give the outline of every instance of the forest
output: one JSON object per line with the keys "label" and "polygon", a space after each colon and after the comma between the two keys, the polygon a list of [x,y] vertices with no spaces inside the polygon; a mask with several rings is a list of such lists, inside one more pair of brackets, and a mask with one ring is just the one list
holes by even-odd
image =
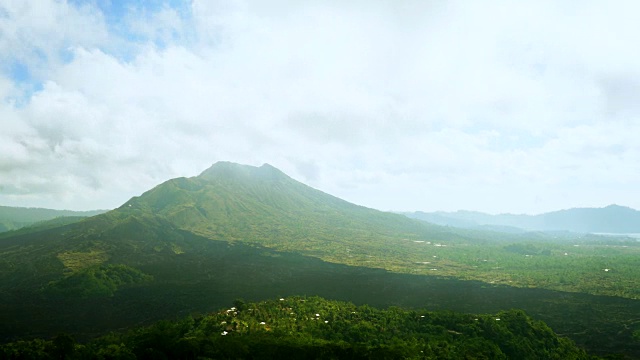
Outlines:
{"label": "forest", "polygon": [[366,305],[359,306],[346,302],[332,301],[317,297],[291,297],[251,303],[238,299],[228,308],[204,315],[191,316],[174,321],[161,321],[149,326],[132,329],[126,332],[112,333],[83,344],[77,343],[69,334],[60,334],[50,340],[37,339],[10,343],[0,346],[0,357],[8,359],[275,359],[332,359],[339,358],[362,359],[533,359],[583,360],[599,358],[587,354],[567,338],[559,337],[543,322],[533,320],[521,310],[507,310],[492,314],[475,315],[444,311],[406,310],[396,307],[379,309]]}
{"label": "forest", "polygon": [[[259,168],[220,162],[196,177],[171,179],[106,213],[86,218],[58,218],[0,235],[0,341],[37,347],[65,333],[84,347],[108,333],[149,326],[159,321],[213,312],[240,297],[252,302],[275,297],[314,296],[384,309],[394,305],[406,310],[453,311],[462,314],[493,314],[517,308],[592,355],[603,356],[640,357],[640,296],[637,281],[640,276],[640,244],[633,238],[592,235],[527,232],[515,234],[440,226],[352,204],[297,182],[275,168],[265,165]],[[132,346],[130,351],[141,356]]]}

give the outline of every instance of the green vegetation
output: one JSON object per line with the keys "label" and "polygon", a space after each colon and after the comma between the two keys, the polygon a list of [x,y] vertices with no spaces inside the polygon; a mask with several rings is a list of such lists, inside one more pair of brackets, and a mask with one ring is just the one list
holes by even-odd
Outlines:
{"label": "green vegetation", "polygon": [[[167,246],[158,252],[148,248],[140,253],[118,252],[107,261],[137,261],[135,268],[154,277],[152,281],[133,283],[120,287],[110,296],[61,295],[38,288],[31,292],[24,291],[26,277],[4,278],[3,283],[14,281],[17,285],[0,292],[0,300],[4,306],[0,310],[0,338],[5,341],[36,337],[49,337],[62,332],[70,333],[84,341],[106,332],[196,312],[208,312],[230,303],[237,297],[254,300],[299,294],[314,295],[383,307],[392,305],[410,308],[423,308],[480,313],[496,313],[504,309],[521,308],[538,320],[543,320],[555,331],[569,337],[583,347],[597,354],[620,353],[640,355],[640,341],[633,338],[633,333],[640,325],[636,317],[640,310],[640,302],[629,299],[593,296],[577,293],[554,292],[537,289],[523,289],[448,278],[387,272],[383,270],[330,263],[292,253],[280,252],[259,246],[213,241],[186,233],[166,232]],[[131,234],[127,241],[142,244],[149,234]],[[170,244],[178,244],[185,252],[176,255]],[[66,276],[62,275],[49,281],[59,281]]]}
{"label": "green vegetation", "polygon": [[[38,208],[27,208],[0,206],[0,232],[15,230],[28,226],[34,225],[58,218],[66,218],[77,219],[77,218],[93,216],[105,212],[104,210],[88,211],[79,211],[57,210]],[[66,220],[60,220],[57,225],[61,225],[60,222],[64,222]]]}
{"label": "green vegetation", "polygon": [[[634,285],[640,276],[640,243],[634,242],[617,247],[607,245],[595,246],[583,239],[565,238],[559,244],[550,234],[506,234],[488,231],[474,231],[437,226],[413,220],[397,214],[386,213],[354,205],[297,182],[268,164],[259,168],[219,162],[198,177],[171,180],[128,202],[117,210],[124,214],[158,214],[177,227],[211,239],[254,243],[282,251],[293,251],[332,262],[358,266],[375,267],[402,273],[445,276],[525,287],[536,287],[640,299],[640,287]],[[543,246],[542,253],[526,254],[515,252],[508,247]],[[616,271],[603,278],[603,269],[614,267]],[[555,256],[540,259],[537,255],[548,255],[553,251]],[[554,271],[551,277],[545,270],[551,267]],[[525,259],[525,255],[536,255],[536,259]],[[566,252],[572,254],[568,257],[557,256]],[[584,248],[576,248],[574,244],[583,244]],[[600,251],[609,252],[603,258]]]}
{"label": "green vegetation", "polygon": [[124,265],[111,265],[99,266],[86,268],[60,280],[51,282],[44,290],[54,295],[84,298],[98,296],[112,296],[120,287],[132,284],[138,284],[150,281],[154,278],[135,269]]}
{"label": "green vegetation", "polygon": [[57,255],[58,259],[64,264],[66,270],[70,272],[75,272],[91,266],[103,264],[108,259],[108,255],[103,251],[93,249],[86,252],[82,252],[78,251],[74,252],[70,251],[61,253]]}
{"label": "green vegetation", "polygon": [[314,297],[309,298],[293,297],[284,299],[247,304],[238,299],[231,308],[200,317],[189,317],[176,322],[162,321],[147,327],[134,329],[126,333],[113,333],[84,344],[76,344],[69,335],[59,335],[50,341],[39,340],[23,341],[6,344],[0,347],[0,357],[11,359],[52,359],[56,358],[79,359],[121,359],[152,358],[191,359],[200,358],[305,359],[314,358],[403,359],[596,359],[575,346],[570,340],[558,336],[542,322],[535,321],[519,310],[502,311],[494,315],[476,315],[447,312],[409,311],[394,307],[384,310]]}
{"label": "green vegetation", "polygon": [[504,309],[519,308],[582,346],[602,354],[618,352],[640,356],[639,326],[640,296],[637,280],[640,276],[640,245],[634,240],[597,237],[570,238],[534,233],[514,234],[442,227],[357,206],[305,186],[267,165],[257,168],[219,162],[198,177],[173,179],[131,200],[116,210],[72,223],[26,229],[0,235],[0,340],[5,341],[29,337],[49,337],[67,331],[84,340],[115,330],[195,312],[211,311],[240,296],[252,300],[299,294],[312,295],[379,306],[394,305],[490,314]]}
{"label": "green vegetation", "polygon": [[546,241],[509,243],[505,245],[498,243],[460,243],[435,245],[419,243],[402,245],[406,250],[405,263],[391,269],[396,271],[419,274],[426,274],[455,277],[461,279],[478,280],[493,284],[501,284],[520,287],[538,288],[640,299],[640,290],[637,280],[640,276],[640,243],[610,240],[605,245],[578,239],[572,243],[557,243]]}

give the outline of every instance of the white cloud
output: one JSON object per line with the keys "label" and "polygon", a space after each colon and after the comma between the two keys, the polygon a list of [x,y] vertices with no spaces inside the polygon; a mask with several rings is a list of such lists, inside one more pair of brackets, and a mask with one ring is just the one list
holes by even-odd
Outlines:
{"label": "white cloud", "polygon": [[633,136],[640,126],[637,90],[640,86],[640,52],[635,45],[640,26],[633,18],[635,2],[585,2],[578,4],[550,2],[392,2],[281,2],[238,1],[226,2],[194,1],[186,16],[184,9],[131,7],[123,22],[130,36],[113,33],[99,9],[50,0],[40,7],[30,2],[11,2],[2,7],[0,49],[4,59],[24,62],[37,71],[43,86],[22,105],[11,102],[21,90],[9,77],[0,78],[0,124],[8,130],[0,135],[4,157],[0,162],[0,200],[4,203],[78,208],[113,207],[163,180],[177,176],[194,175],[219,159],[259,165],[265,161],[316,187],[358,203],[384,209],[453,210],[463,208],[493,211],[535,212],[574,206],[600,206],[615,202],[640,208],[640,195],[629,191],[640,173],[640,150]]}
{"label": "white cloud", "polygon": [[0,60],[24,62],[30,66],[32,71],[41,76],[46,76],[47,66],[56,65],[69,46],[98,46],[104,43],[108,37],[103,18],[100,13],[90,6],[75,7],[63,1],[46,0],[38,1],[31,1],[9,0],[0,4]]}

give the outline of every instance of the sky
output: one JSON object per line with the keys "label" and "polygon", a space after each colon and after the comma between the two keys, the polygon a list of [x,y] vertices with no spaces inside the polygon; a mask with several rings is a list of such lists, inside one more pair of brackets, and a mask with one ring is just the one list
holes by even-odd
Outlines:
{"label": "sky", "polygon": [[82,210],[114,208],[170,178],[195,176],[219,160],[252,165],[271,164],[301,182],[354,203],[386,211],[453,211],[461,209],[497,213],[538,213],[574,207],[602,207],[613,203],[640,209],[640,24],[637,20],[640,4],[636,1],[546,1],[308,0],[234,1],[0,0],[0,205]]}

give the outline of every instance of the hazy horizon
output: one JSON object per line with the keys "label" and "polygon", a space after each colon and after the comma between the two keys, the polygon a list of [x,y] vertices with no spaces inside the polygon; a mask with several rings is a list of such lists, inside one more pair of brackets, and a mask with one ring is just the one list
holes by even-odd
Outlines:
{"label": "hazy horizon", "polygon": [[640,50],[637,45],[639,3],[629,1],[562,3],[550,1],[505,2],[423,1],[271,1],[120,1],[3,1],[0,11],[0,205],[75,210],[111,209],[170,178],[194,176],[221,159],[255,166],[270,163],[298,181],[353,203],[385,211],[479,211],[487,213],[535,214],[577,207],[603,207],[614,204],[640,209],[640,141]]}
{"label": "hazy horizon", "polygon": [[[486,212],[478,210],[464,209],[448,210],[449,211],[439,210],[435,210],[427,211],[419,209],[407,210],[395,210],[375,209],[378,210],[387,212],[406,213],[418,212],[433,213],[447,213],[466,212],[464,211],[473,212],[477,212],[486,214],[491,215],[529,215],[533,216],[556,211],[574,209],[576,208],[563,208],[561,209],[556,209],[539,213],[530,214],[520,213],[500,212],[494,213]],[[58,210],[85,211],[103,210],[106,211],[112,210],[119,207],[124,204],[120,204],[112,208],[94,209],[85,209],[79,210],[73,209],[51,208],[47,208],[45,209]],[[634,210],[638,210],[622,204],[610,204],[605,206],[599,207],[575,207],[578,208],[603,208],[611,206],[617,206],[630,208]],[[39,206],[19,206],[17,207],[32,208],[44,208]],[[9,206],[4,204],[0,204],[0,206]],[[242,166],[246,164],[237,164]],[[139,194],[135,196],[142,195],[143,194]],[[262,165],[268,164],[267,162]],[[355,204],[358,205],[363,205],[361,204]]]}

